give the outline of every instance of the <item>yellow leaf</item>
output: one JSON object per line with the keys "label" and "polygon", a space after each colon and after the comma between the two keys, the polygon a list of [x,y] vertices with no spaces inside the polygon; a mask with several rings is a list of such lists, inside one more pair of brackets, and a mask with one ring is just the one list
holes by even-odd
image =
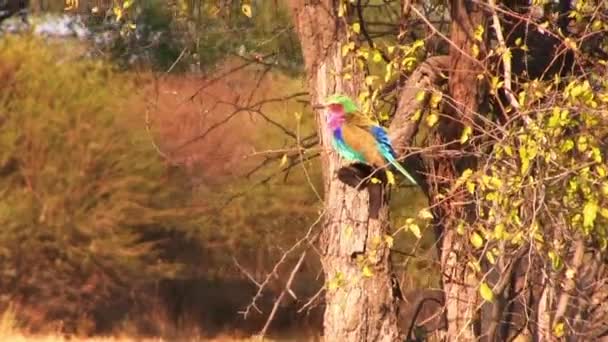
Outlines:
{"label": "yellow leaf", "polygon": [[394,175],[390,170],[386,170],[387,181],[389,185],[393,185],[395,184],[395,180]]}
{"label": "yellow leaf", "polygon": [[493,253],[489,251],[487,252],[486,253],[486,258],[493,266],[496,262],[496,261]]}
{"label": "yellow leaf", "polygon": [[113,9],[113,11],[116,17],[116,21],[120,21],[123,15],[123,12],[121,8],[117,6],[116,5]]}
{"label": "yellow leaf", "polygon": [[432,127],[438,122],[439,118],[437,114],[431,113],[433,114],[429,114],[426,119],[426,122],[429,127]]}
{"label": "yellow leaf", "polygon": [[433,216],[431,212],[426,207],[418,212],[418,217],[422,219],[433,219]]}
{"label": "yellow leaf", "polygon": [[426,92],[424,90],[420,90],[416,95],[415,99],[419,102],[425,101],[424,100],[426,96]]}
{"label": "yellow leaf", "polygon": [[340,3],[340,5],[338,11],[338,17],[343,17],[346,9],[346,4],[344,3]]}
{"label": "yellow leaf", "polygon": [[378,76],[372,75],[365,77],[365,81],[366,85],[371,86],[373,85],[374,81],[376,81],[378,78]]}
{"label": "yellow leaf", "polygon": [[483,299],[489,302],[493,302],[494,296],[492,289],[491,289],[487,283],[483,282],[482,282],[479,289],[480,294]]}
{"label": "yellow leaf", "polygon": [[134,1],[132,0],[128,0],[124,1],[123,5],[123,9],[128,9],[132,5]]}
{"label": "yellow leaf", "polygon": [[475,192],[475,187],[476,187],[475,183],[471,181],[467,181],[466,183],[466,187],[469,193],[472,194]]}
{"label": "yellow leaf", "polygon": [[470,126],[466,126],[463,130],[462,134],[460,138],[460,143],[463,144],[468,140],[470,135],[472,131],[472,129]]}
{"label": "yellow leaf", "polygon": [[474,44],[471,49],[472,56],[475,58],[478,57],[479,53],[480,53],[479,46],[476,44]]}
{"label": "yellow leaf", "polygon": [[287,154],[284,154],[281,159],[280,163],[280,167],[282,167],[286,165],[288,160]]}
{"label": "yellow leaf", "polygon": [[377,184],[381,183],[381,180],[375,177],[372,177],[370,181],[371,181],[372,184]]}
{"label": "yellow leaf", "polygon": [[372,59],[375,63],[378,63],[382,61],[383,60],[382,56],[379,51],[374,51],[374,53]]}
{"label": "yellow leaf", "polygon": [[247,4],[243,4],[241,7],[241,9],[244,15],[250,18],[252,17],[252,12],[251,5]]}
{"label": "yellow leaf", "polygon": [[562,322],[558,322],[560,323],[556,323],[553,327],[553,335],[559,338],[563,337],[565,332],[564,323]]}
{"label": "yellow leaf", "polygon": [[373,275],[373,273],[368,266],[364,266],[362,270],[362,273],[364,277],[371,278]]}
{"label": "yellow leaf", "polygon": [[360,32],[360,23],[356,22],[352,25],[352,29],[355,33],[359,34]]}
{"label": "yellow leaf", "polygon": [[573,269],[569,268],[565,273],[567,279],[573,279],[576,273],[577,272]]}
{"label": "yellow leaf", "polygon": [[418,239],[422,238],[421,237],[421,233],[420,229],[418,225],[414,223],[413,223],[409,225],[409,231]]}
{"label": "yellow leaf", "polygon": [[297,121],[300,121],[302,117],[302,114],[299,112],[295,112],[294,115]]}
{"label": "yellow leaf", "polygon": [[588,227],[593,227],[597,214],[599,208],[597,202],[593,201],[588,201],[585,205],[583,209],[583,226],[587,228]]}
{"label": "yellow leaf", "polygon": [[484,28],[482,25],[478,25],[475,30],[474,35],[474,39],[481,42],[483,40]]}
{"label": "yellow leaf", "polygon": [[392,248],[392,247],[394,244],[394,239],[393,237],[389,235],[385,235],[384,239],[386,244],[389,247],[387,248]]}
{"label": "yellow leaf", "polygon": [[345,229],[345,234],[347,238],[351,236],[352,236],[353,231],[354,231],[353,227],[349,225]]}
{"label": "yellow leaf", "polygon": [[483,239],[477,232],[473,232],[470,237],[470,241],[475,248],[479,249],[479,248],[483,247]]}

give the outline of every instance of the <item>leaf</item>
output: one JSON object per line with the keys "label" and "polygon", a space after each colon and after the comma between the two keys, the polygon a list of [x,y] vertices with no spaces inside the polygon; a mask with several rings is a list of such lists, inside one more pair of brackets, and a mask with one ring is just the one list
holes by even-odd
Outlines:
{"label": "leaf", "polygon": [[373,184],[377,184],[381,183],[381,180],[375,177],[372,177],[371,179],[371,183]]}
{"label": "leaf", "polygon": [[387,248],[392,248],[394,244],[394,239],[393,237],[389,235],[385,235],[384,239],[386,244],[389,247]]}
{"label": "leaf", "polygon": [[390,185],[395,185],[395,179],[394,175],[390,170],[386,170],[387,182]]}
{"label": "leaf", "polygon": [[430,211],[429,209],[425,208],[418,212],[418,217],[422,219],[433,219],[434,216],[433,215]]}
{"label": "leaf", "polygon": [[592,200],[586,203],[583,209],[583,226],[586,228],[593,227],[597,214],[599,208],[597,202]]}
{"label": "leaf", "polygon": [[480,42],[483,40],[484,28],[482,25],[478,25],[475,30],[474,35],[474,39]]}
{"label": "leaf", "polygon": [[369,278],[373,277],[373,273],[367,265],[363,267],[362,272],[363,276]]}
{"label": "leaf", "polygon": [[116,21],[120,21],[123,15],[123,12],[121,8],[117,6],[116,5],[113,9],[113,13],[114,13],[116,17]]}
{"label": "leaf", "polygon": [[553,333],[556,337],[560,338],[564,336],[565,330],[564,323],[562,322],[558,322],[560,323],[556,323],[553,327]]}
{"label": "leaf", "polygon": [[418,91],[415,98],[417,102],[423,102],[426,96],[426,92],[423,90],[419,90],[421,91]]}
{"label": "leaf", "polygon": [[472,131],[472,129],[470,126],[466,126],[463,130],[462,134],[460,138],[460,143],[463,144],[468,140],[470,135]]}
{"label": "leaf", "polygon": [[352,236],[354,230],[352,226],[350,225],[348,225],[345,229],[345,231],[344,232],[346,237],[348,238]]}
{"label": "leaf", "polygon": [[409,231],[418,239],[422,238],[421,237],[421,233],[420,229],[418,225],[414,223],[413,223],[409,225]]}
{"label": "leaf", "polygon": [[360,23],[356,22],[352,25],[352,29],[355,33],[359,34],[360,32],[360,27],[361,29]]}
{"label": "leaf", "polygon": [[379,79],[378,76],[372,75],[365,77],[365,84],[368,86],[372,86],[374,82],[378,79]]}
{"label": "leaf", "polygon": [[565,274],[567,279],[573,279],[576,273],[577,272],[573,269],[569,268],[570,269],[566,270]]}
{"label": "leaf", "polygon": [[249,4],[243,4],[241,7],[241,9],[244,15],[250,18],[252,17],[252,12],[251,5]]}
{"label": "leaf", "polygon": [[493,302],[494,296],[494,294],[492,290],[486,282],[482,282],[480,285],[479,291],[481,296],[485,301],[489,302]]}
{"label": "leaf", "polygon": [[496,262],[496,261],[493,253],[489,251],[487,252],[486,253],[486,258],[493,266]]}
{"label": "leaf", "polygon": [[478,57],[479,53],[480,53],[479,46],[476,44],[474,44],[471,49],[472,56],[475,58]]}
{"label": "leaf", "polygon": [[284,154],[281,159],[279,167],[281,167],[281,168],[286,165],[288,161],[288,157],[287,154]]}
{"label": "leaf", "polygon": [[383,58],[379,51],[375,50],[377,51],[374,51],[373,56],[372,58],[373,62],[378,63],[382,61],[383,59]]}
{"label": "leaf", "polygon": [[438,122],[439,118],[437,114],[432,113],[428,115],[426,119],[426,122],[429,127],[432,127]]}
{"label": "leaf", "polygon": [[135,0],[125,0],[123,4],[123,9],[127,9],[132,6],[132,5],[134,1]]}
{"label": "leaf", "polygon": [[474,247],[478,249],[482,247],[484,242],[482,237],[477,232],[473,232],[470,237],[470,241]]}
{"label": "leaf", "polygon": [[554,252],[556,251],[549,251],[548,254],[548,256],[551,261],[552,266],[554,270],[558,270],[561,269],[562,263],[561,259],[557,253]]}

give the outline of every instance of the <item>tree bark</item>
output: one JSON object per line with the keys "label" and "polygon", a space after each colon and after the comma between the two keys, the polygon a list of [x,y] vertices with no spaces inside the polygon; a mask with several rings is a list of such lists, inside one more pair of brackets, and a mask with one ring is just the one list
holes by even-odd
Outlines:
{"label": "tree bark", "polygon": [[[397,302],[392,290],[391,269],[388,246],[382,242],[388,228],[388,207],[384,203],[376,220],[369,217],[369,196],[367,191],[358,191],[339,181],[336,174],[343,162],[331,149],[330,136],[326,128],[325,112],[317,109],[315,115],[322,149],[322,162],[324,182],[325,222],[321,236],[321,256],[327,288],[326,295],[326,309],[324,319],[324,336],[326,341],[396,341],[399,337],[397,325]],[[321,104],[328,95],[338,92],[356,96],[362,75],[352,75],[352,80],[344,81],[341,75],[344,67],[341,46],[346,39],[344,18],[338,17],[337,2],[329,0],[312,1],[296,0],[290,3],[296,30],[299,36],[305,61],[307,80],[313,106]]]}
{"label": "tree bark", "polygon": [[[486,27],[486,19],[480,7],[470,0],[451,0],[451,13],[452,21],[450,39],[452,43],[449,52],[451,62],[448,84],[449,98],[447,112],[449,118],[441,121],[439,125],[440,140],[451,149],[463,151],[467,148],[456,142],[465,124],[471,126],[475,122],[486,94],[477,78],[483,71],[481,64],[472,54],[475,44],[483,56],[484,50],[483,42],[475,41],[474,34],[477,27]],[[480,301],[477,289],[478,280],[473,270],[467,266],[467,253],[466,249],[468,236],[456,234],[457,219],[472,222],[475,218],[474,208],[453,205],[453,203],[464,202],[464,198],[456,198],[439,206],[442,233],[439,244],[441,248],[440,258],[443,277],[443,286],[446,298],[447,336],[449,341],[475,341],[479,335],[478,308]],[[475,168],[475,161],[473,157],[461,157],[457,159],[447,157],[433,162],[436,166],[435,172],[439,179],[449,180],[447,187],[467,168]]]}

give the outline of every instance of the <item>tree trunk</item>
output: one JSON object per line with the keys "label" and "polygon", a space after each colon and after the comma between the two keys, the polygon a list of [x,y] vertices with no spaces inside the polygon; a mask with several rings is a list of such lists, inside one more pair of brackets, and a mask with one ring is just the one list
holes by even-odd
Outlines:
{"label": "tree trunk", "polygon": [[[447,149],[465,150],[467,146],[461,146],[456,142],[462,131],[464,125],[472,126],[480,110],[485,94],[477,77],[483,70],[480,63],[472,53],[476,48],[483,54],[484,50],[483,42],[475,41],[474,32],[478,26],[485,28],[485,19],[483,11],[470,0],[452,0],[451,5],[451,13],[452,21],[450,38],[452,42],[450,49],[450,70],[448,84],[450,98],[448,112],[450,118],[441,122],[439,128],[442,142],[451,144]],[[477,289],[478,280],[472,269],[467,266],[467,254],[466,249],[468,236],[457,234],[456,229],[459,218],[470,222],[474,220],[474,209],[451,204],[465,202],[463,198],[455,198],[440,207],[442,233],[440,241],[441,251],[440,257],[443,276],[443,285],[446,297],[447,335],[449,341],[475,341],[479,334],[478,307],[480,302]],[[465,168],[474,168],[475,160],[471,157],[462,157],[457,160],[447,157],[435,162],[437,179],[455,180]]]}
{"label": "tree trunk", "polygon": [[[388,208],[385,203],[381,208],[377,219],[370,218],[368,209],[369,201],[368,191],[357,191],[338,180],[336,174],[342,165],[339,157],[332,151],[324,111],[316,110],[316,117],[321,146],[324,151],[322,158],[325,198],[325,222],[321,236],[321,256],[327,288],[326,295],[326,309],[324,319],[324,335],[326,341],[397,341],[399,336],[397,325],[397,307],[392,288],[389,249],[383,241],[388,228]],[[345,18],[337,16],[338,3],[330,0],[313,1],[295,0],[290,3],[297,33],[300,39],[306,67],[308,85],[313,106],[321,104],[328,95],[338,92],[356,96],[362,75],[352,75],[352,79],[347,82],[342,79],[343,61],[340,48],[345,40]]]}

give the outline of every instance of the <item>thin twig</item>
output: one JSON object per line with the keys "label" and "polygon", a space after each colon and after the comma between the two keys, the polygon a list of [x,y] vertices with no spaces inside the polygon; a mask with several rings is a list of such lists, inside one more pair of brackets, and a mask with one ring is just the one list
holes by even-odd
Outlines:
{"label": "thin twig", "polygon": [[263,328],[259,333],[259,337],[264,337],[274,317],[283,298],[287,292],[290,288],[292,283],[304,260],[306,255],[306,251],[303,251],[300,256],[298,261],[294,267],[283,290],[275,302],[272,310]]}

